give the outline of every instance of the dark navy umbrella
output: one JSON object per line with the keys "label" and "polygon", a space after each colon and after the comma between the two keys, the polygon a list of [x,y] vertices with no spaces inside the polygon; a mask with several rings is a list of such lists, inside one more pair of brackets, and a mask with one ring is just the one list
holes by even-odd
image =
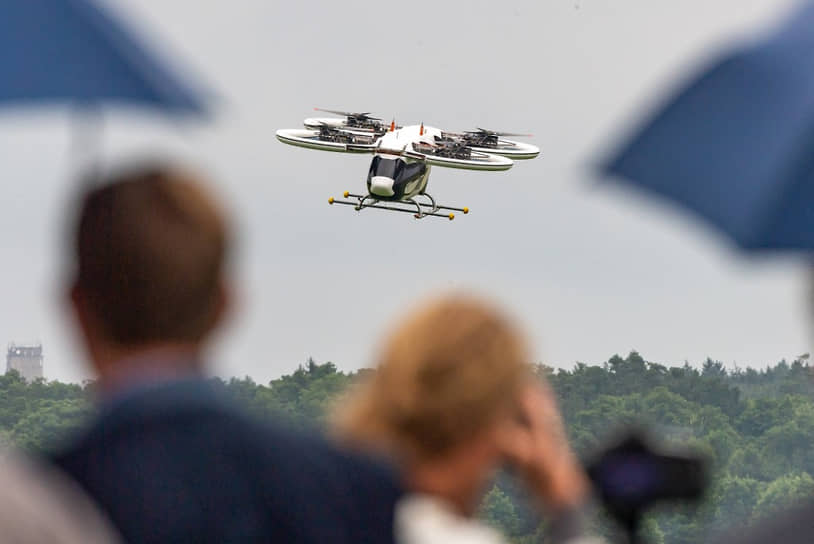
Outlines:
{"label": "dark navy umbrella", "polygon": [[814,3],[808,3],[778,30],[765,38],[726,54],[677,93],[602,167],[603,172],[689,208],[730,236],[743,249],[814,250]]}
{"label": "dark navy umbrella", "polygon": [[0,104],[51,103],[65,103],[75,105],[99,105],[105,103],[117,103],[154,108],[166,113],[203,114],[207,106],[200,92],[171,71],[160,59],[150,52],[113,16],[89,0],[1,0],[0,5]]}

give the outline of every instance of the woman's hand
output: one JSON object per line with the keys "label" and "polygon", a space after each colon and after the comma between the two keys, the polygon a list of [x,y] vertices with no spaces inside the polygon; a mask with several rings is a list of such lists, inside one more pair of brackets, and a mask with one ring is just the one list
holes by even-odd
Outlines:
{"label": "woman's hand", "polygon": [[588,498],[589,485],[583,470],[570,448],[553,391],[545,383],[532,383],[520,393],[518,400],[518,412],[513,423],[506,430],[502,439],[504,453],[509,461],[519,469],[530,486],[549,510],[556,512],[581,506]]}

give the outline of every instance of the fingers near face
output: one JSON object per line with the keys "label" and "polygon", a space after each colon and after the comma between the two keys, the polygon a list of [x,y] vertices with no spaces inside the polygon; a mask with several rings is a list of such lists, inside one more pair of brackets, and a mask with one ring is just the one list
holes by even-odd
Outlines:
{"label": "fingers near face", "polygon": [[510,463],[524,467],[531,463],[535,454],[535,449],[534,438],[531,433],[528,425],[519,421],[515,418],[508,418],[500,425],[496,426],[496,441],[500,452],[504,459]]}

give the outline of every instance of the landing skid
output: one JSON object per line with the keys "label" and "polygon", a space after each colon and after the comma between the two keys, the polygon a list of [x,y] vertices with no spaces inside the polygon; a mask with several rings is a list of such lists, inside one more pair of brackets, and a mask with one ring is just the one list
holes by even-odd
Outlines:
{"label": "landing skid", "polygon": [[[356,211],[368,208],[400,212],[411,213],[417,220],[428,216],[440,217],[454,220],[455,214],[451,212],[458,211],[468,215],[469,211],[468,207],[454,207],[437,205],[434,199],[428,194],[424,193],[412,198],[401,201],[380,201],[369,195],[363,195],[353,194],[346,191],[343,195],[346,199],[350,198],[356,200],[341,200],[330,197],[329,204],[340,204],[353,206]],[[429,203],[420,201],[418,196],[422,196],[428,199]]]}

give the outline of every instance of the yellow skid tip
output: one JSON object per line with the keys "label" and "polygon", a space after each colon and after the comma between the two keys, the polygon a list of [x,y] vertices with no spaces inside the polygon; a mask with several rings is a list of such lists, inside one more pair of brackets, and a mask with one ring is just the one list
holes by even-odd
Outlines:
{"label": "yellow skid tip", "polygon": [[451,212],[448,216],[449,220],[453,220],[455,217],[456,216],[452,213]]}
{"label": "yellow skid tip", "polygon": [[343,194],[344,197],[347,198],[349,197],[349,191],[345,191]]}
{"label": "yellow skid tip", "polygon": [[333,204],[334,202],[334,198],[332,197],[331,196],[328,200],[329,204]]}
{"label": "yellow skid tip", "polygon": [[464,214],[468,214],[469,213],[469,209],[468,207],[464,207],[462,210]]}

